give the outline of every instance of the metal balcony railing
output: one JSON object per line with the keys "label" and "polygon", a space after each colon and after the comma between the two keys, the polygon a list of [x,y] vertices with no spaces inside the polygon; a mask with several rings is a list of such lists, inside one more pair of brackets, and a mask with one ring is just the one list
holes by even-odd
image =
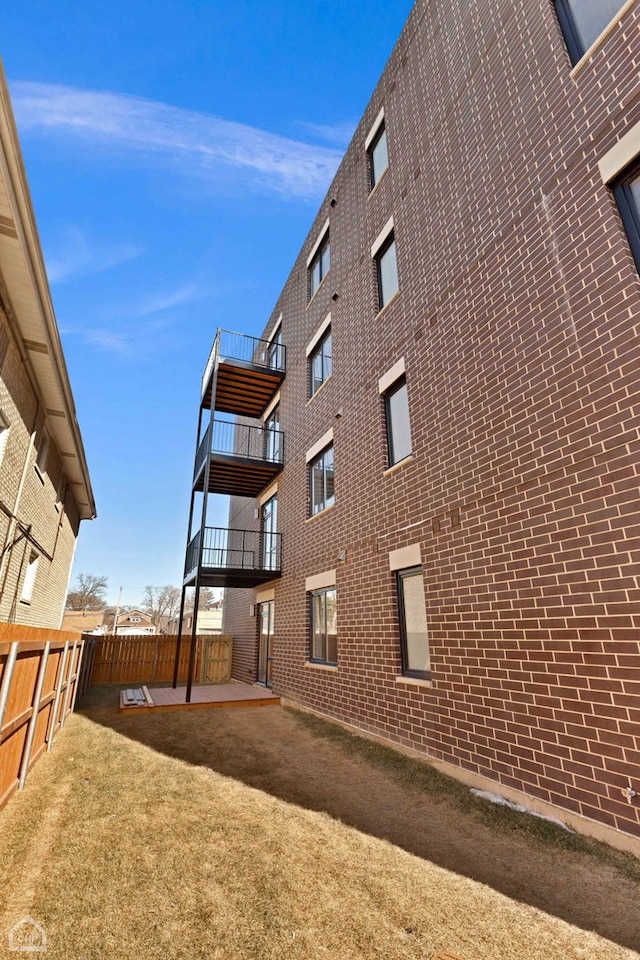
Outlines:
{"label": "metal balcony railing", "polygon": [[200,530],[190,543],[187,549],[185,568],[186,575],[196,568],[202,543],[201,568],[218,570],[237,571],[273,572],[275,577],[281,568],[281,534],[262,531],[249,531],[205,526],[203,539]]}
{"label": "metal balcony railing", "polygon": [[283,432],[264,425],[257,426],[214,419],[208,428],[199,446],[196,456],[194,470],[194,478],[199,475],[208,453],[254,460],[266,463],[283,464],[284,440]]}
{"label": "metal balcony railing", "polygon": [[233,332],[220,329],[214,341],[204,372],[202,382],[202,396],[205,394],[214,364],[217,356],[221,361],[226,359],[238,361],[284,373],[286,364],[286,347],[281,343],[268,341]]}

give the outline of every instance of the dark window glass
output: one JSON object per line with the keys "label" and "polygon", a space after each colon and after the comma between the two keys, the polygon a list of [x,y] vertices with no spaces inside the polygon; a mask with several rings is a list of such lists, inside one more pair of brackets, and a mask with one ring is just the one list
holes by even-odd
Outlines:
{"label": "dark window glass", "polygon": [[310,364],[310,393],[312,397],[319,388],[332,373],[332,338],[330,329],[314,349],[309,358]]}
{"label": "dark window glass", "polygon": [[388,156],[386,130],[383,122],[369,150],[369,162],[371,186],[372,189],[379,181],[382,175],[388,167]]}
{"label": "dark window glass", "polygon": [[556,0],[556,7],[559,19],[565,38],[572,62],[575,64],[603,31],[624,5],[623,0]]}
{"label": "dark window glass", "polygon": [[279,406],[276,406],[266,420],[264,425],[265,431],[265,458],[270,461],[277,462],[281,462],[283,458],[283,452],[282,433],[280,429],[279,410]]}
{"label": "dark window glass", "polygon": [[330,250],[329,235],[328,231],[321,243],[319,248],[309,266],[309,295],[311,299],[314,295],[330,268]]}
{"label": "dark window glass", "polygon": [[378,305],[380,310],[387,304],[398,291],[399,285],[394,234],[389,238],[376,256],[378,285]]}
{"label": "dark window glass", "polygon": [[636,164],[622,177],[614,188],[614,193],[629,240],[630,246],[640,273],[640,164]]}
{"label": "dark window glass", "polygon": [[430,677],[430,660],[423,575],[421,566],[398,571],[397,582],[400,622],[402,660],[404,675],[426,678]]}
{"label": "dark window glass", "polygon": [[336,588],[332,587],[324,590],[314,591],[311,595],[311,659],[332,664],[337,663],[337,613]]}
{"label": "dark window glass", "polygon": [[277,524],[277,496],[274,496],[265,503],[262,509],[262,520],[263,568],[266,570],[274,570],[278,569],[278,547]]}
{"label": "dark window glass", "polygon": [[310,464],[311,496],[311,511],[313,515],[322,511],[334,503],[334,459],[333,446],[329,446],[316,458]]}
{"label": "dark window glass", "polygon": [[407,386],[405,380],[401,380],[391,388],[385,396],[385,406],[387,430],[389,465],[391,466],[408,457],[412,451]]}
{"label": "dark window glass", "polygon": [[282,338],[282,328],[280,327],[270,342],[267,349],[268,353],[268,363],[271,368],[278,370],[284,370],[284,350]]}

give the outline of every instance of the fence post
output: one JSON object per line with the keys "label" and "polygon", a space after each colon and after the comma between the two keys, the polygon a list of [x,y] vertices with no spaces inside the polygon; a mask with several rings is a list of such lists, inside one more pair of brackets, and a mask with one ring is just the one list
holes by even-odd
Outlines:
{"label": "fence post", "polygon": [[68,660],[68,672],[62,712],[61,716],[60,727],[64,727],[68,710],[71,690],[71,679],[73,668],[75,653],[78,645],[76,640],[73,645],[70,658]]}
{"label": "fence post", "polygon": [[116,659],[120,649],[120,644],[117,638],[117,633],[114,633],[112,639],[113,645],[112,654],[109,673],[109,678],[108,682],[110,685],[113,681],[113,672]]}
{"label": "fence post", "polygon": [[73,695],[70,709],[70,713],[74,713],[75,705],[78,695],[80,680],[81,669],[84,650],[84,639],[80,641],[77,664],[75,674],[75,681]]}
{"label": "fence post", "polygon": [[33,711],[29,722],[19,777],[19,790],[24,789],[28,772],[36,727],[39,715],[42,693],[51,643],[51,641],[46,641],[41,658],[32,707]]}
{"label": "fence post", "polygon": [[69,641],[66,641],[61,655],[60,666],[56,689],[47,741],[47,751],[50,752],[54,742],[57,723],[58,712],[64,677],[69,646]]}
{"label": "fence post", "polygon": [[2,728],[6,709],[15,665],[19,649],[20,643],[17,641],[11,644],[8,656],[6,661],[0,688],[0,740],[1,738]]}

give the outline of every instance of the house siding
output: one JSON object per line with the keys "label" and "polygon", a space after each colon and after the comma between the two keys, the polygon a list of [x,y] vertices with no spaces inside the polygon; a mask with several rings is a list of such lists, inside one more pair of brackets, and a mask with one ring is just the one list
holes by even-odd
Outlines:
{"label": "house siding", "polygon": [[[572,72],[560,27],[550,2],[444,3],[418,0],[265,329],[281,314],[288,363],[279,406],[287,460],[278,482],[279,528],[283,535],[282,576],[275,584],[274,691],[298,704],[630,836],[640,837],[639,803],[628,803],[620,791],[637,778],[640,743],[639,495],[640,280],[612,193],[602,181],[597,162],[640,118],[637,84],[640,55],[640,7],[632,6],[588,60]],[[395,580],[388,553],[419,542],[424,574],[432,669],[431,685],[402,680]],[[338,599],[338,668],[330,671],[310,667],[305,578],[335,567]],[[413,447],[411,459],[388,472],[384,412],[377,381],[404,357]],[[335,507],[308,520],[306,449],[333,427],[336,487]],[[239,638],[238,679],[255,679],[255,621],[248,620],[248,594],[227,590],[224,630]],[[400,293],[378,316],[372,244],[393,215]],[[306,344],[331,311],[334,374],[308,402]],[[390,166],[371,194],[368,188],[365,139],[383,106]],[[326,218],[330,218],[331,270],[308,305],[306,259]],[[251,526],[255,501],[232,501],[236,527]]]}

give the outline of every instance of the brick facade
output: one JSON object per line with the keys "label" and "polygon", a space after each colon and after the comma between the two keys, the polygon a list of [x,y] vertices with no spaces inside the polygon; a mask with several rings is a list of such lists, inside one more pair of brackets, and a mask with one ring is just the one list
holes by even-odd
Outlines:
{"label": "brick facade", "polygon": [[[572,70],[553,3],[546,1],[486,4],[418,0],[264,331],[281,315],[288,364],[279,407],[287,460],[278,482],[279,529],[283,535],[282,579],[275,583],[275,691],[290,700],[469,773],[632,837],[640,837],[640,802],[628,803],[621,789],[638,783],[640,700],[640,528],[639,515],[640,279],[611,189],[602,179],[598,162],[639,121],[640,7],[632,4],[593,51]],[[397,596],[389,552],[417,544],[423,566],[432,672],[430,682],[402,677]],[[310,665],[307,578],[335,568],[338,603],[338,666]],[[377,381],[402,358],[406,372],[412,440],[412,457],[388,470],[384,410]],[[335,453],[335,506],[309,520],[306,451],[332,427]],[[238,679],[255,680],[257,620],[248,617],[251,596],[228,590],[223,630],[240,638],[235,668]],[[400,294],[378,314],[372,245],[392,216],[397,250]],[[330,312],[334,374],[309,401],[306,346]],[[373,192],[369,188],[365,140],[383,107],[390,166]],[[307,257],[329,218],[332,267],[309,304]],[[233,501],[234,526],[251,526],[256,502]]]}
{"label": "brick facade", "polygon": [[[0,621],[55,629],[60,628],[80,521],[96,513],[56,322],[53,312],[6,84],[0,69],[0,147],[2,154],[0,181]],[[24,587],[29,564],[35,574],[31,590]]]}

